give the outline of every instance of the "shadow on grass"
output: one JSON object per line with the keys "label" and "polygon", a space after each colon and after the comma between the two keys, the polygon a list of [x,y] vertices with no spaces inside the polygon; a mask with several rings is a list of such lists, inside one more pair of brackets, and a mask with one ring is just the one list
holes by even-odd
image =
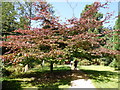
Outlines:
{"label": "shadow on grass", "polygon": [[[45,70],[43,71],[39,70],[39,69],[33,72],[29,72],[15,76],[16,77],[12,77],[14,78],[12,79],[19,78],[23,80],[16,80],[16,81],[11,79],[11,80],[7,81],[9,80],[4,80],[3,83],[3,90],[20,90],[24,87],[28,87],[30,88],[31,87],[33,86],[39,88],[36,90],[62,90],[58,87],[60,86],[69,85],[70,87],[71,81],[78,79],[88,79],[89,78],[95,80],[97,82],[106,82],[106,83],[112,80],[109,78],[115,78],[119,75],[118,74],[117,72],[104,71],[90,70],[81,69],[77,71],[72,70],[71,71],[69,67],[56,67],[53,72],[48,71],[50,70]],[[29,78],[27,79],[33,78],[32,80],[28,80],[24,81],[24,78]],[[80,77],[78,78],[78,76],[82,76]],[[30,85],[30,87],[29,87],[29,83]]]}
{"label": "shadow on grass", "polygon": [[[68,84],[66,85],[70,84],[71,80],[72,79],[68,77],[71,77],[67,75],[71,75],[72,73],[70,69],[70,67],[55,67],[53,72],[50,72],[50,71],[47,66],[47,69],[45,66],[44,70],[39,69],[33,70],[29,72],[29,71],[25,73],[21,73],[13,75],[10,76],[10,78],[9,76],[7,80],[3,80],[2,83],[2,90],[20,90],[24,87],[29,87],[29,88],[34,86],[35,87],[39,88],[41,90],[59,90],[59,85],[64,85]],[[34,78],[31,80],[29,79]],[[27,80],[24,79],[27,78]]]}
{"label": "shadow on grass", "polygon": [[118,77],[118,73],[117,72],[105,71],[89,70],[82,69],[80,70],[87,74],[89,78],[95,80],[97,82],[106,82],[106,83],[110,81],[113,81],[109,78],[113,78],[113,79],[117,77]]}
{"label": "shadow on grass", "polygon": [[[34,80],[30,82],[28,83],[30,83],[34,86],[36,86],[40,88],[54,88],[55,90],[55,88],[59,88],[60,85],[69,85],[70,86],[71,85],[71,81],[76,80],[74,79],[78,79],[78,77],[76,76],[80,75],[82,76],[80,77],[85,79],[85,75],[82,75],[84,74],[78,71],[66,70],[54,70],[52,73],[49,71],[46,72],[41,74],[42,73],[37,73],[34,77],[33,75],[34,79]],[[58,90],[60,89],[57,89]]]}
{"label": "shadow on grass", "polygon": [[[69,86],[71,85],[71,81],[78,79],[79,78],[76,76],[81,76],[79,79],[81,78],[84,79],[82,78],[86,79],[86,78],[83,72],[79,72],[79,69],[78,71],[70,70],[70,67],[55,67],[53,72],[50,72],[50,70],[40,71],[42,70],[37,70],[34,72],[30,72],[15,76],[14,78],[19,78],[23,79],[23,81],[21,81],[22,86],[25,87],[30,84],[32,84],[30,85],[38,88],[41,90],[43,89],[46,90],[62,90],[58,87],[61,86],[65,86],[63,85],[67,86],[65,85]],[[33,78],[33,79],[29,81],[28,79],[28,81],[24,81],[24,77],[25,78]]]}
{"label": "shadow on grass", "polygon": [[28,74],[24,74],[24,75],[18,77],[25,78],[34,78],[34,80],[25,82],[28,84],[30,83],[33,87],[34,86],[40,88],[55,88],[53,89],[58,88],[59,88],[60,85],[65,85],[68,84],[69,86],[72,79],[71,76],[72,75],[72,71],[70,70],[65,71],[67,70],[55,70],[52,72],[48,71],[40,72],[36,72]]}
{"label": "shadow on grass", "polygon": [[[70,85],[71,80],[73,79],[71,79],[72,71],[70,70],[65,71],[67,70],[54,70],[53,72],[47,71],[40,72],[26,73],[15,77],[8,80],[3,80],[2,83],[2,90],[23,90],[24,87],[27,87],[31,89],[30,87],[37,87],[37,90],[62,90],[58,87],[61,85]],[[28,78],[28,80],[25,80],[24,82],[24,78]],[[34,79],[29,81],[30,78],[34,78]],[[19,78],[19,80],[13,80],[16,79]],[[22,88],[21,86],[22,84]]]}
{"label": "shadow on grass", "polygon": [[9,80],[5,80],[3,81],[2,82],[2,90],[21,90],[22,88],[21,87],[21,83],[18,81],[14,80],[8,81]]}

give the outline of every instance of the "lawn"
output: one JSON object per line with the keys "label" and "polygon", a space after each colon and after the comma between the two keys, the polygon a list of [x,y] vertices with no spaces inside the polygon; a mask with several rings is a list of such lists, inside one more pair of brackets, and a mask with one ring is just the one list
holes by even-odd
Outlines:
{"label": "lawn", "polygon": [[23,88],[40,88],[38,89],[45,88],[53,88],[50,90],[55,90],[53,89],[57,90],[55,89],[59,90],[59,88],[69,88],[71,80],[74,80],[71,78],[72,73],[69,66],[59,65],[55,67],[54,66],[54,71],[51,73],[49,69],[49,67],[39,68],[41,67],[34,68],[25,73],[19,73],[18,75],[18,73],[15,75],[9,75],[11,76],[1,78],[2,84],[2,88],[5,90],[21,90]]}
{"label": "lawn", "polygon": [[95,87],[98,88],[118,88],[118,71],[115,71],[114,68],[112,68],[108,66],[95,66],[91,65],[93,66],[80,66],[79,69],[81,70],[88,75],[88,76],[92,81]]}
{"label": "lawn", "polygon": [[[40,88],[38,89],[46,88],[51,88],[48,90],[59,90],[61,88],[69,88],[71,84],[70,82],[74,80],[80,79],[86,79],[90,78],[91,79],[93,83],[96,88],[118,88],[118,72],[114,70],[115,69],[107,66],[79,66],[80,71],[72,71],[69,66],[65,65],[58,65],[54,67],[54,71],[51,73],[48,66],[43,68],[37,67],[32,69],[25,73],[21,73],[14,75],[9,76],[7,77],[3,77],[2,79],[3,83],[3,89],[6,90],[21,90],[23,88]],[[48,89],[44,89],[46,90]]]}

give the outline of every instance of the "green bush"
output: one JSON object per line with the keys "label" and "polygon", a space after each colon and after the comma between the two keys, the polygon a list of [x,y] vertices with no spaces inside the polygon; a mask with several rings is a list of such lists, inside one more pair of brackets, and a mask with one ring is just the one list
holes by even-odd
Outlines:
{"label": "green bush", "polygon": [[104,63],[100,60],[102,59],[93,59],[92,62],[93,65],[100,65]]}
{"label": "green bush", "polygon": [[80,65],[91,65],[91,62],[89,60],[85,59],[81,61],[80,60]]}

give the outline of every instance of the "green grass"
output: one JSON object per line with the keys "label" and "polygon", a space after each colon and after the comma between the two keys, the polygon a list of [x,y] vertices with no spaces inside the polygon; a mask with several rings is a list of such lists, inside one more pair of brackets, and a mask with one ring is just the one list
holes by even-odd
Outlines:
{"label": "green grass", "polygon": [[[54,67],[54,71],[51,73],[49,69],[49,67],[46,67],[48,66],[42,68],[38,67],[32,69],[25,73],[19,73],[18,75],[18,73],[15,75],[11,75],[8,77],[4,77],[0,79],[3,83],[2,86],[3,84],[3,89],[6,90],[10,89],[11,90],[11,89],[16,90],[20,90],[20,89],[25,88],[56,88],[56,90],[59,90],[59,88],[68,88],[70,85],[71,80],[72,80],[69,75],[71,71],[69,66],[60,65],[56,65],[58,66]],[[17,88],[21,88],[19,89]],[[12,87],[9,87],[10,86]]]}
{"label": "green grass", "polygon": [[[82,78],[80,79],[85,79],[89,78],[91,79],[93,83],[96,88],[117,88],[118,86],[118,72],[114,70],[115,69],[110,67],[104,66],[81,66],[79,67],[80,71],[71,71],[69,66],[65,65],[56,65],[58,66],[54,67],[54,71],[51,73],[48,66],[42,67],[44,68],[38,67],[40,66],[30,69],[28,72],[24,73],[18,73],[14,75],[11,75],[7,77],[0,78],[1,81],[3,81],[3,86],[4,90],[8,90],[10,88],[9,90],[18,90],[22,89],[23,88],[40,88],[38,89],[44,88],[53,88],[50,90],[59,90],[61,88],[69,88],[70,84],[71,81],[76,80]],[[79,78],[76,76],[80,76]],[[19,89],[17,88],[21,88]],[[44,89],[46,90],[48,89]]]}
{"label": "green grass", "polygon": [[79,67],[80,69],[81,70],[87,74],[92,81],[95,87],[98,88],[118,88],[118,71],[115,71],[114,68],[112,68],[108,66],[81,66]]}

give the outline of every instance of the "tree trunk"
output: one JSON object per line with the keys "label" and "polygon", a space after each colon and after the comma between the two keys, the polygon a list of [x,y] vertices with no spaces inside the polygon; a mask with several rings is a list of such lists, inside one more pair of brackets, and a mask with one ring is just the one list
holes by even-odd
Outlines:
{"label": "tree trunk", "polygon": [[51,60],[50,65],[50,70],[52,73],[53,69],[53,62]]}

